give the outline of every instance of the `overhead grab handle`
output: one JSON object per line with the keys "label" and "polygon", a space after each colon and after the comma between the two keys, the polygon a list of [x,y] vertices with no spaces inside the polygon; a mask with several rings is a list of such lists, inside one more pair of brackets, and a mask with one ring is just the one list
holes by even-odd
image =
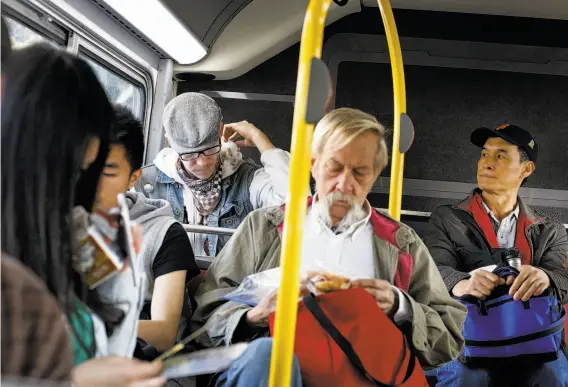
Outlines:
{"label": "overhead grab handle", "polygon": [[400,118],[400,133],[399,148],[399,152],[402,154],[406,153],[411,147],[413,143],[415,134],[414,127],[413,123],[410,117],[405,113],[401,113]]}
{"label": "overhead grab handle", "polygon": [[348,2],[350,0],[333,0],[335,4],[336,3],[339,6],[345,6]]}
{"label": "overhead grab handle", "polygon": [[331,104],[333,97],[333,88],[330,73],[325,63],[319,58],[314,57],[311,59],[310,72],[310,76],[308,89],[305,120],[307,124],[317,124],[327,112]]}

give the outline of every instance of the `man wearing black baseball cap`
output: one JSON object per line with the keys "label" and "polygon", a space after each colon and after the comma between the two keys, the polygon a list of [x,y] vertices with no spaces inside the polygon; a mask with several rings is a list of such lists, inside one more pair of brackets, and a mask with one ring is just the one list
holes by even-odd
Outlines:
{"label": "man wearing black baseball cap", "polygon": [[[531,297],[540,295],[547,289],[554,289],[562,304],[568,304],[568,235],[562,225],[551,223],[537,216],[518,196],[519,188],[535,170],[539,151],[538,143],[529,132],[516,125],[504,124],[493,130],[485,127],[474,130],[469,140],[481,150],[477,168],[477,178],[478,186],[467,199],[455,205],[440,206],[431,216],[429,229],[424,239],[450,293],[456,297],[470,295],[480,298],[488,297],[497,286],[505,284],[510,285],[509,294],[516,300],[528,301]],[[559,351],[557,360],[545,362],[540,356],[527,362],[516,359],[513,363],[508,359],[495,359],[492,364],[483,368],[473,368],[457,360],[437,369],[438,385],[464,385],[471,386],[504,385],[534,386],[538,385],[555,386],[568,385],[568,360],[563,352]],[[516,278],[501,279],[492,272],[498,264],[509,263],[520,271]],[[475,231],[490,245],[490,252],[484,252]],[[514,259],[506,254],[516,252]]]}
{"label": "man wearing black baseball cap", "polygon": [[536,163],[538,156],[538,145],[530,133],[524,129],[516,125],[508,124],[503,124],[494,130],[484,127],[479,128],[472,132],[470,139],[472,143],[480,148],[483,148],[489,138],[500,138],[504,140],[508,143],[516,146],[522,149],[533,163]]}

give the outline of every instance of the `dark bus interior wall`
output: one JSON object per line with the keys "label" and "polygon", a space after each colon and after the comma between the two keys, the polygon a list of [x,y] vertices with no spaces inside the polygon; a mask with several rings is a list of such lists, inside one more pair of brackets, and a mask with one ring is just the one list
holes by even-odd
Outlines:
{"label": "dark bus interior wall", "polygon": [[[471,69],[465,65],[438,67],[434,65],[406,64],[407,110],[415,125],[416,134],[413,146],[407,154],[404,173],[405,181],[402,209],[431,212],[439,205],[458,202],[476,182],[476,168],[479,150],[469,143],[469,133],[478,126],[495,127],[505,122],[514,123],[531,131],[541,147],[536,172],[525,185],[540,198],[533,205],[539,214],[564,224],[568,223],[568,139],[564,125],[568,122],[568,76],[546,70],[540,73],[539,66],[531,73],[514,70],[500,69],[500,56],[506,45],[514,45],[509,56],[514,61],[545,66],[548,60],[541,57],[542,53],[560,59],[568,65],[568,21],[406,10],[394,10],[404,51],[407,37],[444,41],[499,43],[475,53],[486,61],[494,56],[495,67]],[[209,93],[216,99],[223,110],[225,122],[248,120],[267,133],[276,146],[289,150],[299,49],[296,44],[241,77],[227,81],[179,82],[177,92],[200,91]],[[335,107],[356,107],[376,115],[382,123],[391,129],[393,121],[393,104],[391,70],[388,63],[373,60],[358,43],[370,39],[384,39],[384,33],[378,8],[365,8],[359,13],[348,16],[325,28],[325,44],[341,36],[354,42],[350,51],[341,47],[341,61],[326,56],[326,48],[324,44],[324,58],[335,75],[336,91]],[[369,198],[375,207],[388,207],[388,179],[379,181]],[[407,222],[419,228],[419,219],[409,216]],[[257,152],[244,151],[245,155],[259,161]],[[535,46],[537,50],[525,52],[518,46]],[[388,177],[391,169],[387,167],[382,176]],[[451,46],[445,57],[453,57]],[[218,92],[231,92],[219,97]],[[391,137],[387,142],[391,146]]]}

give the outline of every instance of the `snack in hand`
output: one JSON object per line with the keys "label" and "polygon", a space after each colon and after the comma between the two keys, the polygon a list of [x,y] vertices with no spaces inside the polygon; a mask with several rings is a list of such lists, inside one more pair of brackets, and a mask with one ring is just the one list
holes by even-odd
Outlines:
{"label": "snack in hand", "polygon": [[346,277],[326,272],[324,273],[318,273],[314,276],[310,276],[313,284],[317,292],[326,293],[350,288],[350,279]]}

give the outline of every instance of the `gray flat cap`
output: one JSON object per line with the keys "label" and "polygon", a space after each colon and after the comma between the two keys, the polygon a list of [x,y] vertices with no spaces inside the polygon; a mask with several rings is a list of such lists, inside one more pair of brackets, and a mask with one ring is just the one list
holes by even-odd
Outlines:
{"label": "gray flat cap", "polygon": [[218,145],[220,140],[220,124],[222,120],[221,109],[211,97],[200,93],[184,93],[171,100],[164,109],[163,118],[163,124],[171,147],[178,153],[198,152]]}

